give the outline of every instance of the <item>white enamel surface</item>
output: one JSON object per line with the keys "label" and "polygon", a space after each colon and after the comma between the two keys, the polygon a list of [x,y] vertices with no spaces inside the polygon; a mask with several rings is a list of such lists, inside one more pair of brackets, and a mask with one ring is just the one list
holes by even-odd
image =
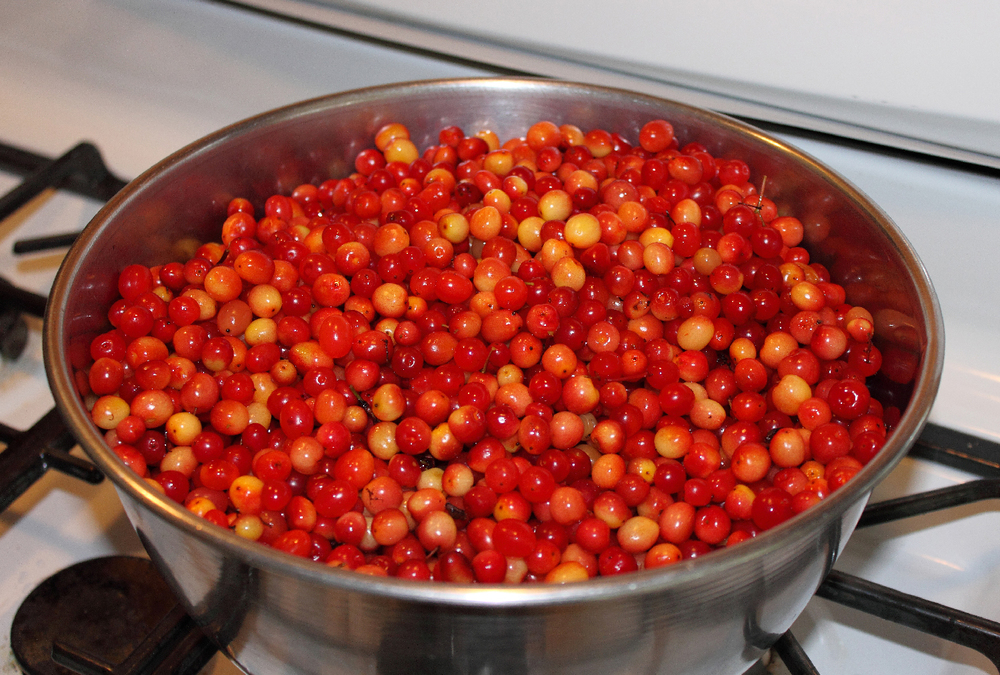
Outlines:
{"label": "white enamel surface", "polygon": [[997,121],[998,89],[987,84],[983,91],[966,86],[976,76],[989,80],[996,55],[995,32],[1000,23],[1000,8],[992,2],[916,3],[893,0],[877,3],[855,0],[824,4],[794,2],[787,0],[752,0],[742,3],[714,0],[696,3],[666,3],[653,0],[627,0],[610,5],[596,0],[558,0],[541,4],[527,0],[509,0],[500,11],[486,0],[394,2],[390,0],[326,0],[320,4],[375,13],[460,34],[472,34],[486,41],[516,45],[533,51],[564,54],[586,61],[632,64],[631,70],[653,69],[691,81],[708,76],[742,92],[760,86],[893,107]]}
{"label": "white enamel surface", "polygon": [[[289,24],[211,2],[153,0],[139,5],[109,0],[38,1],[6,4],[0,12],[0,140],[55,157],[83,139],[94,140],[115,172],[128,179],[192,140],[222,126],[276,106],[335,91],[400,80],[487,74],[483,71]],[[1000,199],[999,179],[897,159],[812,140],[788,139],[838,170],[879,203],[913,243],[938,291],[946,325],[946,360],[941,390],[931,420],[1000,441],[1000,364],[994,354],[1000,327],[1000,290],[992,264],[1000,252],[994,232]],[[1000,524],[989,504],[962,510],[975,515],[967,519],[925,517],[914,523],[887,525],[857,533],[848,545],[839,567],[897,588],[999,620],[997,588],[1000,584]],[[0,675],[16,674],[6,643],[12,616],[24,595],[49,574],[77,561],[110,553],[140,550],[110,485],[88,486],[51,474],[0,516]],[[906,672],[912,675],[969,675],[994,672],[973,652],[887,625],[821,600],[813,600],[794,628],[820,672],[847,675],[877,672]],[[16,257],[9,250],[16,238],[78,230],[99,207],[89,200],[60,195],[35,201],[27,211],[0,225],[0,271],[18,285],[44,294],[59,263],[59,252]],[[38,322],[32,322],[31,342],[20,361],[0,365],[0,422],[24,429],[52,406],[44,376]],[[880,487],[874,499],[967,480],[969,476],[908,459]],[[858,11],[890,12],[891,3],[875,9],[857,2]],[[234,673],[228,663],[215,662],[212,673]],[[15,184],[11,176],[0,175],[0,191]],[[749,69],[748,82],[766,69]],[[977,106],[962,108],[979,115]]]}
{"label": "white enamel surface", "polygon": [[562,0],[540,4],[525,0],[505,2],[501,10],[487,0],[394,2],[390,0],[235,0],[245,4],[354,32],[534,74],[630,88],[773,122],[801,123],[863,139],[891,137],[894,147],[910,147],[915,138],[945,154],[957,148],[984,157],[995,167],[1000,159],[1000,114],[997,107],[1000,90],[992,73],[996,60],[994,37],[1000,24],[1000,8],[986,0],[952,3],[865,2],[858,0],[828,4],[765,0],[738,3],[722,0],[694,3],[666,3],[653,0],[632,0],[611,4],[590,0]]}

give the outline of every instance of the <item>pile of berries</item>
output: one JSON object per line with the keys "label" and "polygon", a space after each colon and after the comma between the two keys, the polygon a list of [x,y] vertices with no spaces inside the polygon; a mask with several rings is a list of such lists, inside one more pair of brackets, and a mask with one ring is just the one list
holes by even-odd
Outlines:
{"label": "pile of berries", "polygon": [[643,125],[634,144],[618,134],[543,121],[503,145],[490,130],[468,136],[455,126],[440,131],[438,144],[420,151],[402,124],[387,124],[356,158],[354,174],[267,198],[260,213],[247,199],[232,199],[218,242],[201,244],[189,260],[150,267],[132,264],[119,273],[120,298],[107,314],[113,329],[93,337],[75,381],[110,448],[152,487],[220,527],[291,554],[367,574],[461,582],[573,581],[663,566],[746,540],[812,506],[848,481],[881,448],[899,411],[873,399],[865,382],[882,367],[870,311],[847,304],[845,291],[802,246],[804,223],[779,209],[743,160],[715,158],[697,141],[681,145],[668,121],[654,120]]}

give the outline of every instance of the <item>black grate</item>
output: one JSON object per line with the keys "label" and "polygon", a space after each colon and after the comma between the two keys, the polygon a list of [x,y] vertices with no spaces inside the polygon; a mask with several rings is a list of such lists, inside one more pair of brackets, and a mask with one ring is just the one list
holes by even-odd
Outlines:
{"label": "black grate", "polygon": [[[96,148],[90,143],[81,143],[57,159],[49,159],[9,145],[0,144],[0,168],[23,177],[21,182],[0,198],[0,220],[5,219],[47,189],[65,189],[89,197],[106,201],[126,184],[108,170]],[[30,429],[22,431],[0,424],[0,440],[8,446],[0,455],[0,509],[5,509],[51,467],[92,483],[100,482],[104,476],[92,464],[68,453],[74,442],[56,409],[52,410],[35,423]],[[0,353],[7,359],[16,359],[23,351],[28,336],[23,314],[43,318],[47,301],[45,297],[20,288],[0,277]],[[76,233],[21,241],[14,245],[15,252],[25,252],[67,246],[75,239]]]}
{"label": "black grate", "polygon": [[[909,452],[910,456],[926,459],[980,476],[975,480],[949,487],[868,505],[857,524],[860,528],[916,516],[1000,496],[1000,444],[929,423]],[[988,620],[834,570],[827,577],[816,592],[818,596],[898,624],[933,635],[980,652],[1000,671],[1000,623]],[[817,675],[817,671],[792,634],[788,632],[774,647],[792,675]]]}

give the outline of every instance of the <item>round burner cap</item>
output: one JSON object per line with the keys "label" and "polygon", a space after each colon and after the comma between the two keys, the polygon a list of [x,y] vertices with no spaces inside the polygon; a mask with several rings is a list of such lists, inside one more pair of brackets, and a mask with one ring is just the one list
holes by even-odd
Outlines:
{"label": "round burner cap", "polygon": [[115,665],[125,662],[177,604],[174,596],[149,559],[126,556],[111,556],[84,561],[58,572],[44,581],[29,594],[16,613],[11,627],[11,647],[19,664],[27,675],[67,675],[71,671],[52,660],[53,648],[56,643],[73,652],[85,654],[100,662]]}

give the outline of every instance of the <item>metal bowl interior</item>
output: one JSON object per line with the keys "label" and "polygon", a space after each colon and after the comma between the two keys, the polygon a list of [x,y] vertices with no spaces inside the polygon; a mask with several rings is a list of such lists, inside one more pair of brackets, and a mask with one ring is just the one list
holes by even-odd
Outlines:
{"label": "metal bowl interior", "polygon": [[[914,251],[884,213],[846,181],[801,152],[732,119],[664,100],[607,88],[531,79],[487,79],[412,83],[342,93],[283,108],[226,128],[174,154],[132,182],[102,209],[67,255],[52,290],[45,326],[46,364],[57,405],[84,449],[113,480],[129,516],[149,552],[187,607],[231,658],[251,673],[560,673],[564,672],[743,673],[797,617],[847,541],[873,486],[893,467],[922,429],[937,389],[943,357],[943,326],[934,291]],[[816,507],[744,544],[664,569],[564,586],[480,587],[373,579],[294,559],[210,525],[151,490],[109,452],[74,386],[74,368],[83,363],[91,335],[107,329],[106,313],[115,296],[117,274],[127,263],[159,264],[182,257],[192,241],[216,240],[230,198],[244,196],[260,207],[268,196],[351,172],[354,157],[386,122],[404,122],[420,148],[436,142],[439,129],[454,124],[468,132],[490,128],[503,138],[523,135],[530,124],[541,119],[616,132],[634,140],[643,122],[660,117],[671,121],[681,141],[698,140],[715,156],[745,159],[766,182],[766,193],[780,209],[806,221],[812,252],[848,290],[850,302],[870,308],[877,318],[880,343],[912,364],[908,381],[884,388],[891,401],[905,410],[889,442],[855,479]]]}

